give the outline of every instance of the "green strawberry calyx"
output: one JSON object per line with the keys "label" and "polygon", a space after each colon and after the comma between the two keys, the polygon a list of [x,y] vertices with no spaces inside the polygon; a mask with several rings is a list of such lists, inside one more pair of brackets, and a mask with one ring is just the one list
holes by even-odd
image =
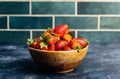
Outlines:
{"label": "green strawberry calyx", "polygon": [[40,44],[41,48],[45,48],[43,47],[47,48],[48,46],[48,44],[44,42],[40,42]]}
{"label": "green strawberry calyx", "polygon": [[28,46],[32,45],[35,40],[33,39],[27,39],[27,42]]}
{"label": "green strawberry calyx", "polygon": [[78,54],[80,51],[83,47],[78,45],[75,47],[74,46],[74,50],[77,50]]}

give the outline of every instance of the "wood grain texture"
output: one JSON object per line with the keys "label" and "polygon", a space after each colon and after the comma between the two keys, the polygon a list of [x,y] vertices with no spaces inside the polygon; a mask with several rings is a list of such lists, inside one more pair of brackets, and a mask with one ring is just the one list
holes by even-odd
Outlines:
{"label": "wood grain texture", "polygon": [[29,47],[29,50],[32,57],[36,64],[37,64],[43,69],[46,71],[58,72],[62,72],[66,71],[64,72],[68,71],[69,73],[69,70],[73,70],[75,68],[79,65],[86,55],[88,49],[88,45],[86,48],[80,50],[79,52],[75,50],[69,51],[47,51],[36,49]]}

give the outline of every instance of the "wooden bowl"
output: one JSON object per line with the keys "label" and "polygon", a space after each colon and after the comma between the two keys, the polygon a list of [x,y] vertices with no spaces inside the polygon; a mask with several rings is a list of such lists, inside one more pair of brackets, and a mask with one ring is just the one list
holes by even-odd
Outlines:
{"label": "wooden bowl", "polygon": [[33,59],[38,66],[40,66],[40,68],[45,70],[46,71],[54,72],[59,73],[65,73],[73,71],[74,69],[75,68],[79,65],[86,55],[86,54],[88,50],[88,46],[86,47],[83,49],[82,49],[78,52],[77,50],[65,51],[56,51],[42,50],[36,49],[29,47],[28,48],[31,55]]}

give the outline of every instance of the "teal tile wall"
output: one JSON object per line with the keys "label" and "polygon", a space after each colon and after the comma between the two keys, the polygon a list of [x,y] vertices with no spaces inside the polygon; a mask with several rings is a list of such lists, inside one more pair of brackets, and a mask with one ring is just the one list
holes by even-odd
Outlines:
{"label": "teal tile wall", "polygon": [[3,29],[7,28],[7,17],[5,16],[0,16],[0,28]]}
{"label": "teal tile wall", "polygon": [[52,27],[52,17],[27,17],[23,16],[19,17],[13,16],[15,17],[10,17],[10,28],[15,29],[47,29],[48,27]]}
{"label": "teal tile wall", "polygon": [[55,26],[57,26],[61,24],[66,23],[68,24],[70,29],[97,29],[97,17],[56,17],[55,20]]}
{"label": "teal tile wall", "polygon": [[78,32],[78,37],[82,37],[88,39],[90,43],[114,43],[112,42],[116,43],[120,42],[120,32]]}
{"label": "teal tile wall", "polygon": [[33,2],[32,5],[33,6],[32,9],[33,12],[31,13],[36,14],[74,14],[75,12],[75,3],[73,2],[58,2],[60,3],[56,2]]}
{"label": "teal tile wall", "polygon": [[120,5],[120,2],[79,2],[78,5],[78,14],[120,14],[120,7],[119,9]]}
{"label": "teal tile wall", "polygon": [[29,3],[27,2],[0,2],[0,14],[28,14],[29,12]]}
{"label": "teal tile wall", "polygon": [[34,31],[33,34],[33,38],[41,37],[39,36],[42,35],[43,31],[38,32],[40,31]]}
{"label": "teal tile wall", "polygon": [[28,1],[14,1],[11,0],[7,1],[0,1],[0,44],[3,43],[14,43],[14,44],[18,43],[22,43],[26,44],[26,40],[29,38],[35,38],[40,36],[43,32],[43,30],[47,29],[49,27],[54,27],[64,23],[68,24],[70,29],[73,31],[73,35],[75,38],[75,36],[87,38],[92,44],[92,42],[97,43],[109,43],[120,42],[120,4],[119,0],[118,2],[89,2],[71,1]]}
{"label": "teal tile wall", "polygon": [[30,33],[26,31],[25,32],[23,31],[0,31],[0,43],[6,43],[4,44],[8,43],[11,44],[15,44],[18,43],[16,44],[26,43],[26,41],[29,37]]}
{"label": "teal tile wall", "polygon": [[120,17],[101,17],[101,29],[120,29]]}

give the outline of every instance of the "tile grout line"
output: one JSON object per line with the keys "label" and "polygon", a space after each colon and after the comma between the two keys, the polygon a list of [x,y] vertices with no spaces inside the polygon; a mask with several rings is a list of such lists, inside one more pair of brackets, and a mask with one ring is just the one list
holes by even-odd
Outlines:
{"label": "tile grout line", "polygon": [[[0,31],[29,31],[30,33],[30,30],[33,31],[45,31],[46,29],[8,29],[10,30],[6,29],[0,29]],[[98,30],[96,29],[69,29],[72,31],[76,31],[77,32],[79,31],[84,32],[98,32]],[[120,32],[120,29],[100,29],[99,31],[112,32]],[[76,34],[77,36],[77,33]]]}
{"label": "tile grout line", "polygon": [[32,13],[32,0],[29,0],[29,14],[31,17]]}
{"label": "tile grout line", "polygon": [[99,31],[96,29],[69,29],[72,31],[76,31],[74,30],[81,31]]}
{"label": "tile grout line", "polygon": [[9,16],[9,15],[7,15],[7,30],[10,30],[9,19],[10,21]]}
{"label": "tile grout line", "polygon": [[77,17],[77,8],[78,10],[77,4],[77,0],[75,0],[75,14]]}
{"label": "tile grout line", "polygon": [[97,32],[101,31],[110,32],[120,32],[120,29],[113,29],[115,30],[111,29],[101,29],[98,31],[97,29],[95,30],[90,29],[92,30],[89,29],[85,30],[82,29],[78,29],[77,31],[88,32]]}
{"label": "tile grout line", "polygon": [[100,16],[98,16],[98,23],[97,28],[99,32],[100,30]]}
{"label": "tile grout line", "polygon": [[78,36],[78,32],[79,31],[75,30],[75,38],[79,37]]}
{"label": "tile grout line", "polygon": [[[32,15],[28,14],[0,14],[0,16],[9,16],[7,15],[11,16],[39,16],[43,17],[41,16],[45,17],[52,16],[50,17],[55,16],[60,16],[65,17],[69,16],[70,17],[74,17],[76,15],[74,14],[32,14],[32,11],[31,14]],[[112,15],[110,14],[104,15],[100,15],[94,14],[90,15],[92,14],[77,14],[76,18],[77,17],[99,17],[97,16],[106,17],[120,17],[120,13],[119,15],[114,15],[116,14]]]}
{"label": "tile grout line", "polygon": [[55,16],[52,16],[52,28],[55,28]]}
{"label": "tile grout line", "polygon": [[32,30],[30,30],[30,39],[34,38],[32,36]]}
{"label": "tile grout line", "polygon": [[[47,29],[9,29],[9,31],[28,31],[32,30],[33,31],[45,31]],[[0,29],[0,31],[8,31],[7,29]]]}

